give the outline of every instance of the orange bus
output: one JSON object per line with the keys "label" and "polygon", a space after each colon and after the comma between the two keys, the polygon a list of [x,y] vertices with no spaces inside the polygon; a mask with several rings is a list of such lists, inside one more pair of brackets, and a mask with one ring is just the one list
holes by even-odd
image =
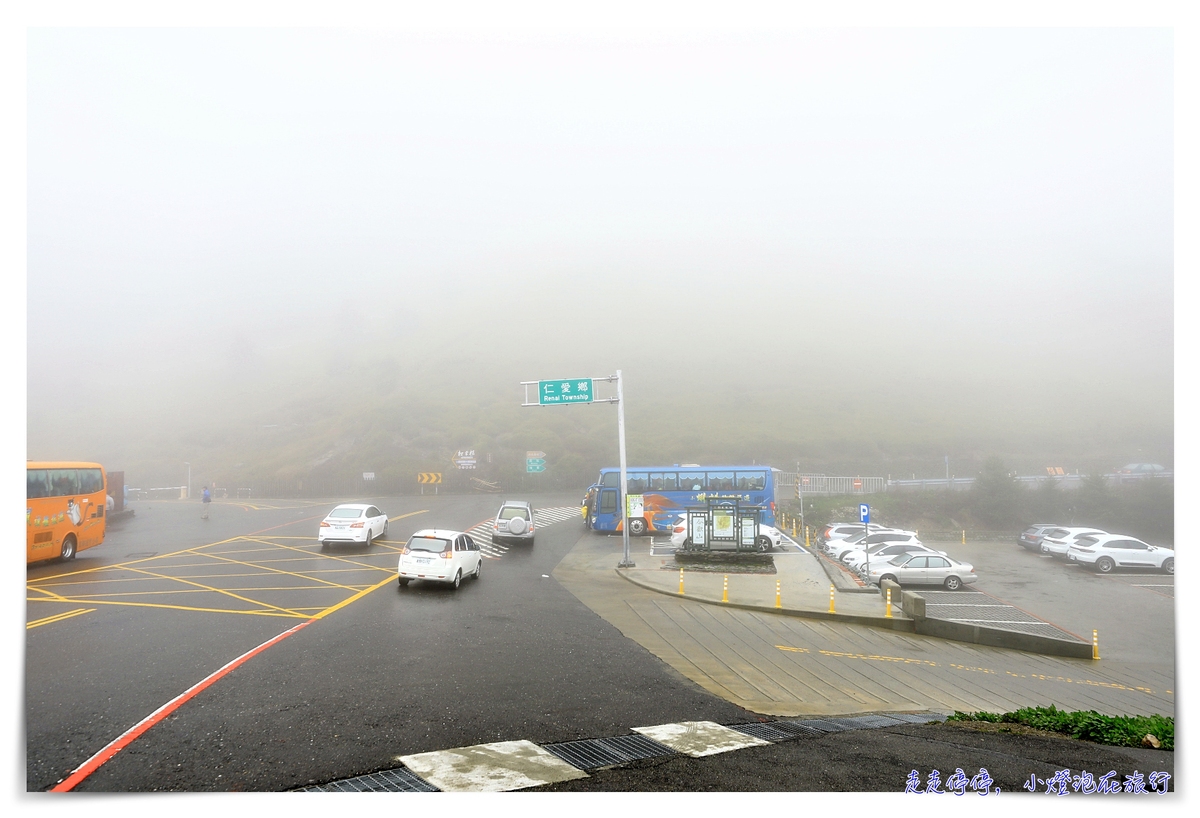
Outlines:
{"label": "orange bus", "polygon": [[27,462],[27,563],[57,558],[70,561],[81,550],[100,545],[104,541],[106,518],[106,474],[100,464],[83,462]]}

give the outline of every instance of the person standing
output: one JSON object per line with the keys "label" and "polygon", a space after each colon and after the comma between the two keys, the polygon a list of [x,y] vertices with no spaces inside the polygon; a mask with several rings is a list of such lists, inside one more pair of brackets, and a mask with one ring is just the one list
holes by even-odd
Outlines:
{"label": "person standing", "polygon": [[209,515],[209,505],[211,502],[211,496],[208,487],[204,486],[202,493],[202,500],[203,508],[202,519],[208,519]]}

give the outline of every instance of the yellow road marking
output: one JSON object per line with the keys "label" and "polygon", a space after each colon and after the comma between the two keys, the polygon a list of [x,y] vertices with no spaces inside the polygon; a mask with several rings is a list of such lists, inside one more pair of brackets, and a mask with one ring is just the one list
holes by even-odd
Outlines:
{"label": "yellow road marking", "polygon": [[[62,573],[27,582],[27,601],[70,602],[70,598],[50,589],[82,588],[105,584],[141,583],[156,580],[188,587],[165,590],[132,591],[74,595],[92,605],[114,605],[188,611],[297,618],[319,618],[341,609],[391,581],[395,569],[327,553],[317,553],[274,540],[282,539],[301,540],[317,545],[312,537],[273,537],[266,539],[250,536],[240,536],[125,562]],[[245,597],[240,594],[298,590],[337,590],[354,592],[350,597],[331,607],[309,606],[292,609]],[[249,611],[142,602],[114,598],[199,593],[216,593],[255,606]],[[196,581],[200,579],[229,579],[235,577],[264,577],[274,575],[306,580],[312,585],[226,589]],[[388,573],[389,577],[373,585],[339,583],[314,574],[329,574],[363,570]],[[177,576],[165,572],[188,568],[211,568],[215,565],[241,566],[250,570],[246,572]],[[335,563],[339,567],[315,569],[307,572],[288,570],[270,565],[315,560]],[[240,555],[264,553],[282,550],[298,555],[284,559],[251,561],[231,558]],[[208,550],[238,542],[260,544],[266,547],[223,552]],[[96,573],[130,572],[137,576],[97,578]],[[396,520],[429,512],[424,509],[388,518]],[[155,571],[142,566],[150,562],[158,562],[163,570]],[[190,556],[200,561],[166,562],[182,556]],[[375,541],[393,553],[399,548],[387,546],[387,541]],[[45,618],[47,624],[65,615]],[[315,616],[303,612],[318,611]]]}
{"label": "yellow road marking", "polygon": [[317,578],[301,574],[263,566],[259,564],[234,560],[221,556],[212,556],[213,559],[217,559],[225,561],[226,563],[240,565],[253,568],[258,568],[270,574],[300,578],[310,580],[315,580],[334,587],[346,587],[341,585]]}
{"label": "yellow road marking", "polygon": [[362,591],[347,599],[313,616],[314,619],[321,619],[369,594],[371,592],[393,581],[393,577],[388,577],[375,585]]}
{"label": "yellow road marking", "polygon": [[97,609],[92,608],[88,609],[79,609],[54,615],[37,620],[32,621],[27,623],[26,628],[30,629],[60,621],[83,614],[94,612]]}
{"label": "yellow road marking", "polygon": [[[276,613],[264,610],[244,610],[209,608],[141,602],[119,601],[109,601],[97,599],[89,600],[89,604],[128,607],[144,607],[165,610],[176,610],[207,613],[221,613],[281,617],[288,618],[311,619],[312,617],[294,612]],[[31,602],[45,602],[49,600],[26,598]]]}
{"label": "yellow road marking", "polygon": [[176,578],[141,569],[125,569],[138,571],[157,578],[171,580],[211,591],[215,593],[230,597],[249,604],[264,605],[268,608],[278,611],[283,614],[298,616],[295,612],[288,609],[244,597],[232,592],[199,583],[195,583],[183,578]]}
{"label": "yellow road marking", "polygon": [[802,648],[792,647],[780,645],[776,645],[777,648],[784,651],[802,653],[808,653],[811,651],[806,648]]}
{"label": "yellow road marking", "polygon": [[819,650],[820,654],[833,657],[862,659],[867,660],[895,662],[906,664],[922,664],[935,667],[939,664],[934,661],[921,659],[901,657],[895,657],[876,655],[869,655],[858,653],[849,653],[824,650]]}

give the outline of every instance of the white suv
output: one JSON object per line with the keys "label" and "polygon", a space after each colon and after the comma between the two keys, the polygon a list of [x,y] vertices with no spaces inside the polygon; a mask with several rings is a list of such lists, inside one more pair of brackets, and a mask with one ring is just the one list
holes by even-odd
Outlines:
{"label": "white suv", "polygon": [[508,541],[513,542],[525,542],[533,546],[535,537],[534,527],[534,511],[530,503],[523,501],[511,501],[505,501],[500,508],[493,523],[492,538],[494,542]]}

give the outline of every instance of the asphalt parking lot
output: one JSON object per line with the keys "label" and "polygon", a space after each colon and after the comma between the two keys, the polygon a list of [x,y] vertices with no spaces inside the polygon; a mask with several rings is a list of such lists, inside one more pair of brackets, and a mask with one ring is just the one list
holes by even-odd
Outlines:
{"label": "asphalt parking lot", "polygon": [[952,542],[926,543],[932,547],[973,564],[980,578],[970,589],[985,592],[1085,640],[1091,640],[1093,630],[1097,630],[1102,659],[1134,663],[1141,662],[1173,668],[1175,659],[1174,575],[1154,572],[1116,569],[1109,575],[1100,574],[1082,566],[1021,548],[1012,541],[968,543]]}

